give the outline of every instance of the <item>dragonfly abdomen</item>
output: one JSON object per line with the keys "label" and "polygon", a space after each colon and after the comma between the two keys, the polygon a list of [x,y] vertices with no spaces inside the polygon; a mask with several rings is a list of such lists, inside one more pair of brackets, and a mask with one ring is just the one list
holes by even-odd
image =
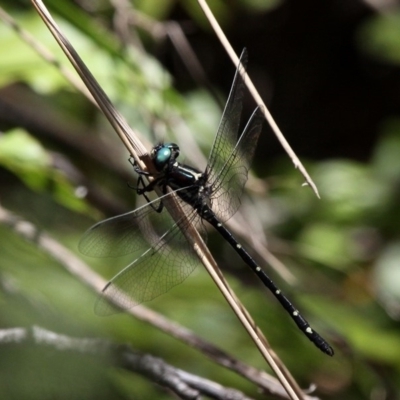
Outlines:
{"label": "dragonfly abdomen", "polygon": [[298,327],[318,348],[328,355],[332,356],[334,352],[332,348],[316,331],[312,329],[307,321],[269,277],[265,272],[255,261],[246,250],[235,238],[229,230],[221,223],[210,209],[206,209],[202,216],[205,219],[218,231],[231,246],[242,259],[251,269],[272,293],[280,303],[287,311]]}

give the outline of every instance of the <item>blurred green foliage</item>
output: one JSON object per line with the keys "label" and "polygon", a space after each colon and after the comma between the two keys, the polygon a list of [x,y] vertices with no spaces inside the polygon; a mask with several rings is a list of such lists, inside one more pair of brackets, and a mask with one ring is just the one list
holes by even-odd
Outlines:
{"label": "blurred green foliage", "polygon": [[373,56],[384,61],[396,64],[400,64],[400,45],[399,41],[400,29],[400,13],[398,9],[394,12],[384,14],[371,17],[359,31],[358,40],[361,47]]}
{"label": "blurred green foliage", "polygon": [[[333,360],[323,356],[298,332],[279,305],[266,294],[217,236],[210,232],[209,242],[217,260],[227,272],[230,282],[272,344],[304,388],[314,381],[325,399],[362,399],[390,388],[394,394],[400,395],[400,331],[399,326],[400,272],[399,209],[400,157],[400,120],[394,117],[381,123],[377,145],[369,162],[340,159],[306,162],[307,168],[319,188],[321,201],[307,188],[301,187],[302,178],[286,158],[270,166],[265,159],[262,182],[270,191],[247,193],[255,207],[246,207],[244,213],[261,220],[263,230],[267,232],[271,249],[297,277],[290,285],[272,273],[319,332],[334,344],[336,354]],[[60,124],[66,131],[81,127],[77,142],[91,141],[93,148],[72,147],[65,138],[44,136],[36,129],[4,126],[0,142],[1,201],[3,206],[45,230],[78,255],[77,244],[84,230],[101,217],[110,216],[116,207],[124,211],[136,207],[133,192],[127,188],[125,176],[133,172],[126,153],[100,114],[77,94],[57,70],[41,59],[8,27],[0,22],[0,84],[3,92],[21,84],[45,103],[37,117],[44,119],[57,111]],[[229,371],[215,365],[199,353],[151,327],[123,315],[102,319],[93,314],[94,294],[32,243],[27,243],[4,226],[0,226],[0,324],[1,328],[38,325],[73,336],[105,337],[118,342],[129,342],[134,347],[165,359],[175,366],[262,398],[253,386]],[[165,138],[181,142],[190,133],[206,155],[211,147],[220,113],[215,101],[203,90],[182,94],[173,89],[170,75],[147,49],[121,49],[116,36],[108,35],[104,19],[111,25],[111,5],[102,1],[98,18],[84,11],[71,2],[47,1],[53,9],[58,22],[90,69],[134,129],[138,129],[150,143]],[[0,364],[2,372],[12,358],[14,374],[6,374],[2,382],[14,377],[8,388],[8,398],[172,398],[169,394],[140,377],[94,365],[90,360],[58,360],[56,354],[37,355],[33,349],[24,349],[16,356],[10,348]],[[149,305],[242,360],[262,369],[268,368],[205,272],[198,268],[186,282]],[[398,15],[372,17],[360,30],[358,40],[372,56],[395,63],[400,59]],[[68,65],[42,22],[32,9],[9,8],[19,24]],[[136,9],[160,21],[168,19],[175,3],[171,1],[137,1]],[[130,260],[85,260],[109,279]],[[113,209],[80,194],[89,183],[115,204]],[[195,23],[202,27],[207,24],[195,1],[181,3]],[[232,10],[226,1],[212,2],[217,19],[228,24]],[[236,4],[252,14],[261,7],[277,7],[279,2],[241,2]],[[38,394],[30,397],[26,393],[34,386],[35,378],[25,380],[27,371],[38,370],[41,375],[36,379]],[[102,163],[91,155],[101,146],[115,163],[105,158]],[[81,380],[78,391],[70,390],[79,376]],[[184,160],[192,159],[193,154],[183,148]],[[244,230],[240,234],[251,247],[251,239]],[[71,165],[86,179],[77,178],[71,171]],[[82,361],[84,368],[71,373]],[[85,102],[85,113],[79,108]]]}

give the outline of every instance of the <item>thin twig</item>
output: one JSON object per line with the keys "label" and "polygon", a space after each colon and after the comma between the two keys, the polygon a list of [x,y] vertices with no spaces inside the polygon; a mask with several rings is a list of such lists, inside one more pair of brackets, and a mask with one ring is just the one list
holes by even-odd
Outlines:
{"label": "thin twig", "polygon": [[135,139],[136,135],[134,131],[129,126],[124,118],[115,108],[106,94],[102,89],[76,51],[55,22],[45,6],[40,0],[31,0],[39,14],[54,37],[77,72],[96,101],[102,111],[109,121],[121,140],[140,167],[145,168],[147,164],[140,160],[147,153],[146,149],[140,141]]}

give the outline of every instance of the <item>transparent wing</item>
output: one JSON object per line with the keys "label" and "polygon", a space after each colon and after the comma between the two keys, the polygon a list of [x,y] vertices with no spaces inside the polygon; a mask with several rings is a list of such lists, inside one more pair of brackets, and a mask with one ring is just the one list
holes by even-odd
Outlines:
{"label": "transparent wing", "polygon": [[[96,257],[115,257],[129,254],[142,249],[144,250],[150,244],[158,242],[159,236],[150,222],[152,214],[157,214],[149,204],[147,204],[133,211],[114,217],[104,220],[94,225],[85,232],[79,243],[79,250],[86,255]],[[160,212],[159,216],[161,226],[166,226],[163,223],[163,217]],[[157,215],[152,217],[157,219]]]}
{"label": "transparent wing", "polygon": [[220,174],[231,154],[237,141],[241,114],[242,110],[242,106],[244,83],[240,72],[245,70],[247,62],[247,52],[245,48],[241,55],[239,64],[236,71],[229,96],[223,112],[216,136],[209,157],[206,172],[208,175],[210,183],[215,181],[215,180]]}
{"label": "transparent wing", "polygon": [[[163,294],[175,286],[183,282],[197,266],[200,262],[196,255],[179,228],[180,222],[172,226],[160,239],[156,244],[151,247],[140,257],[125,268],[112,279],[103,290],[104,295],[99,298],[95,306],[95,312],[99,315],[109,315],[119,311],[119,309],[108,301],[107,296],[111,296],[121,308],[130,308],[143,302],[149,301]],[[193,217],[197,218],[197,213],[192,213]],[[168,214],[166,211],[162,214]]]}
{"label": "transparent wing", "polygon": [[[145,252],[115,276],[106,286],[103,290],[104,295],[99,298],[95,306],[95,312],[99,315],[108,315],[118,312],[122,308],[129,308],[143,302],[151,300],[166,292],[183,281],[194,269],[198,265],[199,261],[193,250],[180,230],[185,229],[188,220],[199,225],[200,232],[204,231],[200,218],[192,207],[177,198],[186,216],[176,223],[165,208],[160,214],[151,207],[154,204],[172,194],[168,194],[131,212],[102,221],[92,227],[85,233],[80,242],[79,247],[84,254],[92,256],[103,257],[124,255],[137,251]],[[106,299],[110,296],[120,307],[115,306]]]}
{"label": "transparent wing", "polygon": [[[166,200],[173,193],[169,193],[150,202],[146,201],[143,196],[138,197],[139,207],[134,210],[124,214],[101,221],[89,228],[84,234],[80,240],[78,247],[81,253],[93,257],[115,257],[127,255],[141,250],[143,251],[149,247],[155,245],[163,234],[174,224],[174,221],[166,210],[162,212],[156,212],[161,202]],[[184,209],[189,213],[193,210],[188,210],[183,203]],[[177,201],[181,202],[177,196]],[[183,191],[188,188],[182,188]]]}
{"label": "transparent wing", "polygon": [[260,107],[257,107],[250,118],[243,132],[221,171],[218,177],[212,183],[212,209],[222,222],[228,220],[237,210],[240,205],[240,199],[243,189],[248,177],[248,173],[262,127],[264,117]]}

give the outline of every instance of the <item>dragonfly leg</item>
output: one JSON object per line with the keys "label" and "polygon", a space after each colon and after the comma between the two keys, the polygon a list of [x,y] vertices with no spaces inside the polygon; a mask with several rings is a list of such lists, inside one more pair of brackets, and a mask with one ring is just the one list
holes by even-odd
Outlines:
{"label": "dragonfly leg", "polygon": [[[163,204],[161,201],[157,207],[153,204],[151,200],[146,193],[153,191],[155,186],[159,185],[165,178],[161,177],[154,179],[150,184],[146,184],[142,176],[151,176],[150,173],[139,168],[132,157],[130,157],[129,160],[138,176],[137,183],[136,187],[129,184],[128,183],[128,187],[136,191],[137,195],[143,195],[146,200],[156,212],[160,213],[163,209]],[[166,193],[166,182],[163,185],[163,193]]]}

